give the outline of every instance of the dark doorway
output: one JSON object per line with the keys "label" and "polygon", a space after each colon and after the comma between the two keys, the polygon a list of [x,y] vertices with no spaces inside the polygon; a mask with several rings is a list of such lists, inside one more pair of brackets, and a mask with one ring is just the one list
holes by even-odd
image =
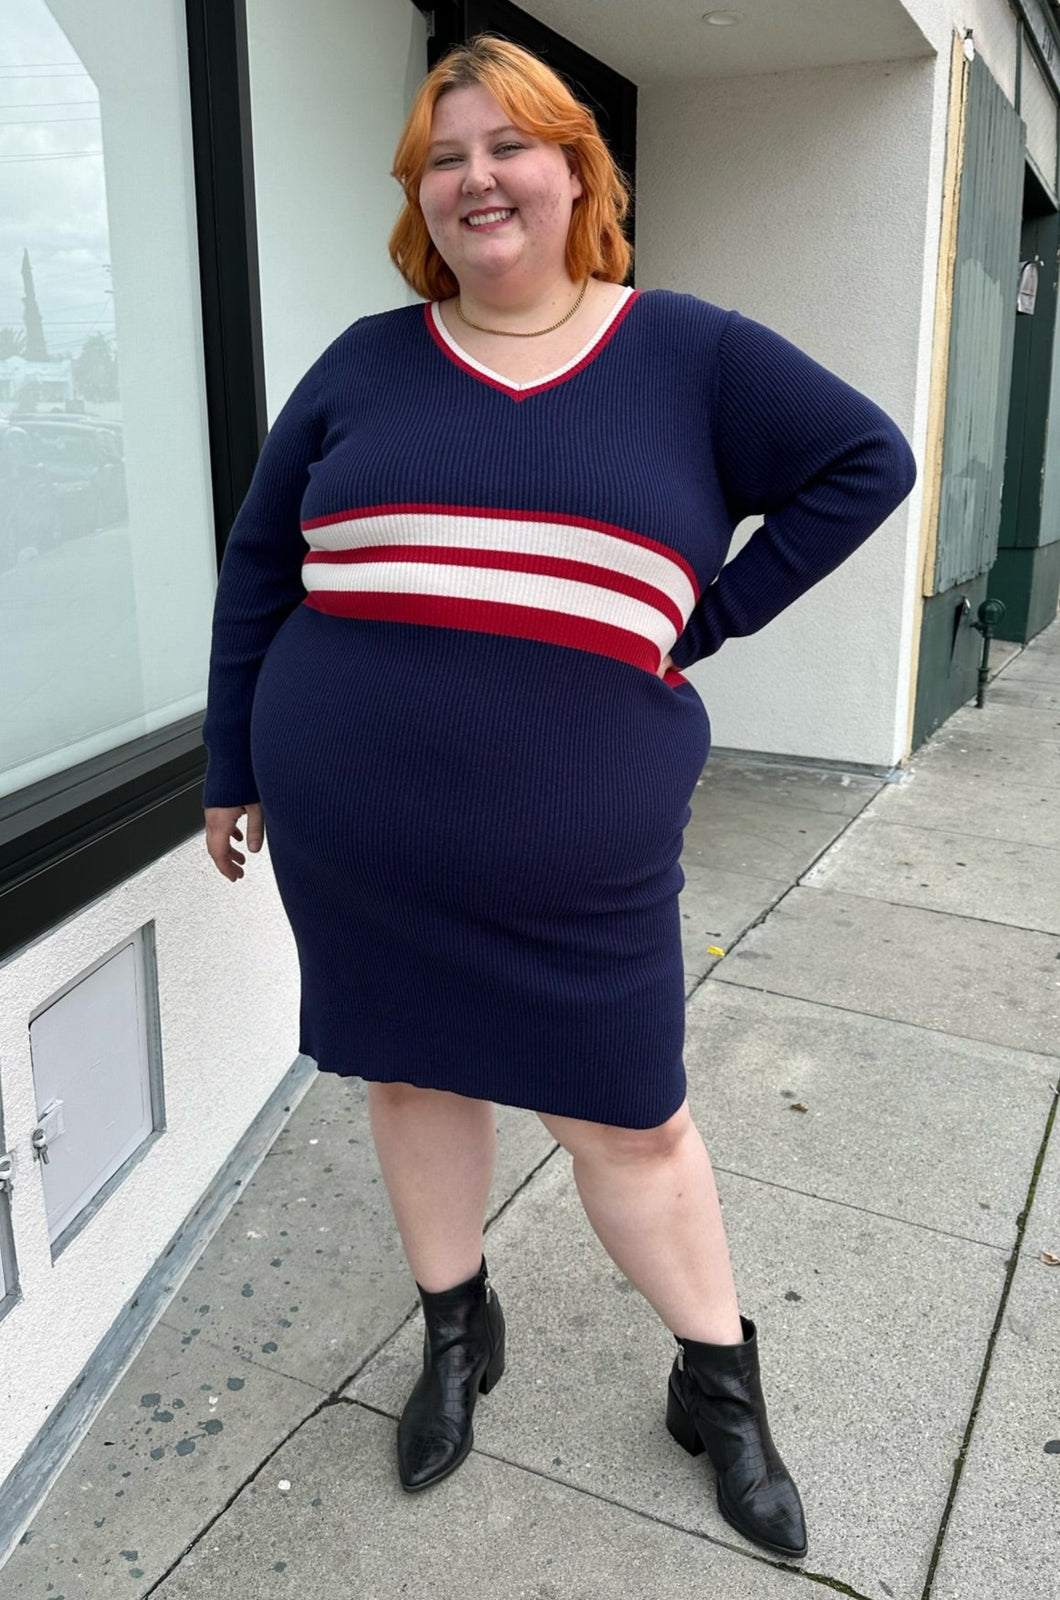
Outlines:
{"label": "dark doorway", "polygon": [[[508,0],[443,0],[434,6],[420,5],[428,20],[428,64],[431,68],[451,47],[484,32],[495,33],[536,53],[564,78],[579,99],[591,109],[615,159],[632,186],[635,182],[637,86]],[[634,243],[635,218],[632,205],[626,224],[627,237]]]}
{"label": "dark doorway", "polygon": [[1003,492],[997,559],[990,574],[988,594],[1003,601],[1007,612],[997,631],[1002,638],[1025,644],[1055,618],[1060,584],[1060,475],[1057,471],[1057,453],[1060,448],[1060,375],[1057,371],[1058,262],[1060,258],[1060,216],[1053,201],[1027,163],[1020,245],[1021,262],[1037,267],[1037,291],[1033,312],[1017,315]]}

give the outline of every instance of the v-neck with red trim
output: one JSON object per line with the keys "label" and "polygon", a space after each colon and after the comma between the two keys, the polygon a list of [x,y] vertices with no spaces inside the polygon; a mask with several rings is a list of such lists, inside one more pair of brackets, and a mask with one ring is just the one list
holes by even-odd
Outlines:
{"label": "v-neck with red trim", "polygon": [[604,349],[641,291],[626,287],[586,345],[562,366],[539,378],[522,383],[507,378],[473,358],[457,344],[442,319],[439,302],[428,302],[424,309],[428,331],[444,355],[472,377],[507,394],[514,400],[521,400],[566,381],[584,369]]}

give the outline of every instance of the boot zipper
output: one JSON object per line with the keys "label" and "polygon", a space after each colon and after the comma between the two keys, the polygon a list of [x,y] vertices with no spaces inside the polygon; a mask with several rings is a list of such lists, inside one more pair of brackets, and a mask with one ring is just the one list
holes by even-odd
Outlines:
{"label": "boot zipper", "polygon": [[677,1348],[677,1370],[683,1373],[685,1369],[685,1352],[683,1344],[678,1343]]}
{"label": "boot zipper", "polygon": [[491,1283],[488,1277],[484,1278],[485,1298],[486,1302],[489,1303],[492,1299],[492,1288]]}

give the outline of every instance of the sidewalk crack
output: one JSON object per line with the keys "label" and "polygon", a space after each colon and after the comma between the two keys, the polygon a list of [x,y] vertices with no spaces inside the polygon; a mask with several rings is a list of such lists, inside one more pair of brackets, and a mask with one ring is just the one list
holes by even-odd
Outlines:
{"label": "sidewalk crack", "polygon": [[813,869],[812,865],[794,887],[800,887],[810,892],[832,894],[888,906],[894,909],[914,911],[978,924],[990,929],[1011,929],[1050,939],[1060,938],[1060,929],[1047,929],[975,915],[970,913],[927,905],[917,901],[891,899],[887,895],[851,888],[838,889],[827,883],[817,884],[806,883],[805,879]]}
{"label": "sidewalk crack", "polygon": [[[747,935],[765,922],[788,895],[796,888],[802,886],[802,881],[831,850],[835,849],[885,786],[885,780],[881,779],[871,794],[865,796],[864,802],[857,812],[847,818],[845,825],[825,844],[820,849],[788,886],[784,889],[745,926],[741,929],[728,945],[725,956],[731,956]],[[716,960],[693,984],[686,992],[685,999],[686,1006],[698,991],[715,973],[719,964]]]}
{"label": "sidewalk crack", "polygon": [[[886,815],[876,812],[868,820],[879,827],[903,828],[948,836],[957,839],[969,839],[1036,850],[1043,850],[1054,854],[1060,852],[1060,843],[1053,845],[1034,840],[1015,838],[1008,834],[982,833],[966,826],[956,828],[951,825],[896,818],[892,812]],[[1046,791],[1039,791],[1050,801],[1054,798]]]}
{"label": "sidewalk crack", "polygon": [[[806,1571],[803,1567],[766,1555],[725,1539],[652,1512],[568,1479],[560,1478],[528,1463],[518,1461],[475,1444],[471,1453],[517,1472],[527,1474],[555,1487],[649,1522],[659,1527],[697,1539],[749,1561],[813,1582],[854,1600],[873,1600],[843,1581],[827,1574]],[[391,1420],[390,1414],[362,1401],[356,1401],[357,1405],[378,1416]]]}
{"label": "sidewalk crack", "polygon": [[785,1192],[813,1199],[825,1204],[833,1205],[938,1236],[997,1252],[1003,1251],[1005,1246],[991,1241],[962,1234],[946,1228],[922,1222],[891,1212],[885,1212],[836,1197],[767,1178],[751,1172],[746,1172],[712,1163],[714,1173],[722,1173]]}
{"label": "sidewalk crack", "polygon": [[949,1523],[953,1510],[992,1362],[994,1350],[1001,1330],[1016,1271],[1021,1257],[1025,1235],[1039,1180],[1056,1117],[1060,1085],[1059,1081],[1053,1088],[1053,1098],[1031,1176],[1025,1204],[1017,1219],[1016,1234],[993,1326],[990,1333],[979,1379],[960,1449],[956,1458],[949,1492],[935,1541],[922,1594],[920,1600],[929,1600]]}
{"label": "sidewalk crack", "polygon": [[329,1395],[295,1424],[235,1487],[223,1503],[209,1516],[158,1576],[142,1592],[140,1600],[146,1600],[160,1588],[182,1564],[185,1558],[202,1542],[242,1495],[245,1489],[255,1481],[279,1452],[286,1447],[302,1428],[329,1407],[347,1403],[343,1396]]}
{"label": "sidewalk crack", "polygon": [[1038,1056],[1051,1063],[1060,1053],[1060,1049],[1054,1051],[1042,1046],[1005,1045],[995,1039],[985,1039],[977,1034],[966,1034],[931,1023],[916,1021],[881,1012],[870,1011],[817,996],[796,993],[787,989],[774,989],[765,984],[727,979],[723,974],[711,975],[715,981],[735,990],[770,995],[847,1014],[899,1025],[987,1046],[993,1049],[1013,1051],[1023,1055]]}

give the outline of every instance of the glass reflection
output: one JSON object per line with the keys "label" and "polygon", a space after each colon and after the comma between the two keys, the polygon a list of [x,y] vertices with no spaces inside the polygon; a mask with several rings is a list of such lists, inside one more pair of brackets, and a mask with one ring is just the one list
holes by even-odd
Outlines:
{"label": "glass reflection", "polygon": [[[0,50],[0,795],[202,707],[203,643],[213,574],[201,409],[193,226],[183,170],[168,190],[155,180],[151,149],[175,149],[183,162],[186,105],[164,88],[181,84],[182,18],[175,3],[152,6],[150,21],[134,0],[5,0]],[[166,412],[181,407],[193,441],[183,483],[165,506],[172,457],[164,449]],[[118,326],[129,339],[129,414],[124,416]],[[168,347],[182,336],[192,353],[175,362]],[[189,280],[173,290],[164,281],[167,271]],[[191,322],[179,326],[182,299]]]}

